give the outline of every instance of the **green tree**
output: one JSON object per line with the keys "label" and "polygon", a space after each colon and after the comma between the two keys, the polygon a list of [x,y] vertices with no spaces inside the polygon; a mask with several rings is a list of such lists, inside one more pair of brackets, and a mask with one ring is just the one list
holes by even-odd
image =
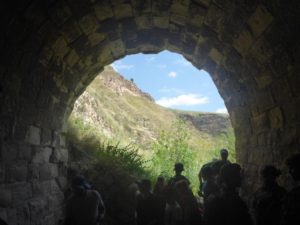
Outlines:
{"label": "green tree", "polygon": [[194,149],[190,148],[188,142],[190,138],[190,134],[188,130],[184,121],[178,119],[171,127],[169,131],[162,130],[159,137],[152,145],[153,155],[151,169],[153,176],[163,175],[168,178],[172,176],[174,173],[173,169],[176,162],[180,162],[184,164],[185,174],[192,182],[194,177],[194,172],[196,165],[196,159],[197,161],[196,153]]}

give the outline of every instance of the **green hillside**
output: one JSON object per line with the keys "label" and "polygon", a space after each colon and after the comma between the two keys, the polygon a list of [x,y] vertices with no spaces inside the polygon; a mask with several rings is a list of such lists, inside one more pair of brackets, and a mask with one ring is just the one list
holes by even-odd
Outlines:
{"label": "green hillside", "polygon": [[[187,171],[195,183],[197,182],[197,174],[201,165],[206,162],[218,157],[219,148],[229,148],[231,160],[234,160],[234,136],[228,115],[196,112],[188,112],[168,109],[155,104],[151,96],[143,92],[131,81],[126,80],[119,74],[114,71],[111,67],[107,67],[101,74],[100,73],[74,105],[74,109],[69,119],[68,137],[70,142],[83,147],[87,146],[99,145],[99,143],[107,143],[108,145],[131,146],[138,149],[139,154],[145,159],[149,161],[147,166],[152,172],[155,165],[151,165],[151,161],[155,156],[155,142],[161,138],[163,132],[171,135],[174,130],[174,125],[179,120],[185,121],[180,127],[188,133],[187,143],[188,147],[192,152],[194,162],[193,167],[193,171]],[[152,174],[155,176],[163,171],[156,171]],[[172,168],[170,168],[168,174],[173,173]]]}

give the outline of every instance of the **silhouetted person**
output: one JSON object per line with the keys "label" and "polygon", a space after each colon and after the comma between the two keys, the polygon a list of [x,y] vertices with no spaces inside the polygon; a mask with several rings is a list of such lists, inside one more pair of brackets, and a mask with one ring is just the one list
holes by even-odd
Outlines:
{"label": "silhouetted person", "polygon": [[160,176],[157,179],[156,183],[153,190],[153,193],[158,196],[163,196],[164,194],[165,185],[165,181],[164,177]]}
{"label": "silhouetted person", "polygon": [[263,180],[263,186],[256,191],[254,196],[253,207],[255,216],[256,224],[259,225],[279,225],[281,217],[282,211],[282,201],[286,193],[285,189],[279,186],[276,180],[282,172],[271,165],[266,165],[261,172]]}
{"label": "silhouetted person", "polygon": [[237,190],[241,185],[241,167],[237,164],[228,164],[223,166],[220,172],[220,181],[222,185],[222,188],[219,194],[213,196],[208,199],[204,213],[204,219],[207,225],[252,225],[252,221],[246,205],[244,201],[240,197]]}
{"label": "silhouetted person", "polygon": [[176,163],[174,166],[175,176],[173,176],[169,182],[173,187],[178,181],[185,180],[188,184],[189,186],[190,182],[186,177],[181,174],[184,170],[184,167],[182,163]]}
{"label": "silhouetted person", "polygon": [[177,182],[176,182],[175,186],[177,193],[178,198],[178,202],[182,209],[183,215],[183,224],[186,225],[191,225],[202,224],[202,220],[200,210],[198,207],[197,201],[189,187],[189,185],[186,180],[181,180]]}
{"label": "silhouetted person", "polygon": [[[202,190],[204,181],[203,175],[203,171],[206,167],[210,167],[212,169],[212,167],[217,160],[218,159],[213,159],[212,161],[207,163],[202,166],[199,172],[198,177],[200,185],[199,186],[199,190],[198,194],[200,197],[204,197],[203,196]],[[215,175],[213,170],[212,170],[213,176],[214,177]]]}
{"label": "silhouetted person", "polygon": [[160,212],[160,216],[161,222],[159,223],[163,224],[165,210],[166,204],[166,189],[165,180],[163,176],[159,176],[157,179],[156,183],[153,190],[153,193],[157,198],[160,206],[159,207],[161,211]]}
{"label": "silhouetted person", "polygon": [[213,163],[212,167],[214,174],[215,175],[219,175],[220,171],[223,166],[231,163],[228,159],[228,154],[229,156],[228,150],[224,149],[222,149],[221,148],[220,153],[221,160],[217,160],[217,161]]}
{"label": "silhouetted person", "polygon": [[164,225],[182,225],[183,221],[183,214],[182,209],[178,202],[176,200],[177,195],[176,194],[176,190],[172,187],[168,186],[165,190],[166,202],[164,221],[165,222]]}
{"label": "silhouetted person", "polygon": [[214,174],[212,168],[209,166],[207,166],[202,168],[199,174],[199,179],[203,179],[203,183],[201,187],[200,185],[200,196],[203,196],[204,200],[204,204],[208,198],[211,194],[214,194],[219,191],[219,187],[216,183],[214,178]]}
{"label": "silhouetted person", "polygon": [[151,193],[151,184],[150,180],[146,179],[143,179],[139,184],[140,193],[137,197],[137,206],[136,211],[137,221],[137,225],[159,225],[162,223],[163,219],[161,213],[161,206],[159,202],[158,198]]}
{"label": "silhouetted person", "polygon": [[83,176],[75,176],[72,181],[72,194],[66,205],[66,216],[65,225],[93,225],[100,224],[103,218],[105,213],[105,209],[103,201],[98,191],[92,190],[89,184]]}
{"label": "silhouetted person", "polygon": [[300,223],[300,154],[296,154],[288,159],[286,162],[287,166],[288,166],[290,175],[291,175],[295,182],[295,186],[292,190],[288,192],[284,200],[283,206],[283,210],[282,225],[299,225]]}

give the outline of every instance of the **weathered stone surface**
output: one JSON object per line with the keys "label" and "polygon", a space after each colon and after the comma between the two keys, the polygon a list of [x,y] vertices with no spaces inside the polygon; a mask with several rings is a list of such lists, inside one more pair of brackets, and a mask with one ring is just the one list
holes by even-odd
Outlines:
{"label": "weathered stone surface", "polygon": [[42,180],[48,180],[50,179],[54,177],[52,176],[54,171],[53,172],[52,165],[49,163],[43,163],[45,164],[41,164],[39,168],[39,179]]}
{"label": "weathered stone surface", "polygon": [[37,127],[33,126],[29,126],[27,131],[26,138],[26,142],[33,145],[39,145],[41,140],[41,129]]}
{"label": "weathered stone surface", "polygon": [[260,5],[258,5],[253,15],[249,18],[248,23],[251,28],[253,33],[255,37],[257,37],[270,25],[273,20],[273,18],[272,16],[264,6]]}
{"label": "weathered stone surface", "polygon": [[52,153],[52,148],[48,147],[34,147],[32,150],[33,154],[32,159],[32,163],[48,163],[50,159],[50,157]]}
{"label": "weathered stone surface", "polygon": [[[279,166],[284,164],[283,160],[293,153],[299,152],[300,123],[299,102],[300,91],[299,64],[299,37],[296,31],[300,25],[298,18],[299,6],[297,1],[284,2],[230,1],[190,0],[162,1],[77,1],[58,1],[39,4],[34,1],[24,4],[16,4],[8,10],[3,11],[3,33],[6,38],[0,37],[1,53],[0,73],[1,78],[0,91],[0,139],[1,145],[0,182],[5,184],[11,191],[13,206],[0,211],[8,220],[9,224],[56,224],[63,197],[62,193],[40,193],[41,197],[47,195],[50,206],[44,221],[36,220],[31,216],[31,210],[38,214],[37,208],[45,206],[37,201],[28,206],[33,194],[25,179],[30,181],[55,177],[58,169],[58,175],[64,178],[68,157],[67,150],[60,137],[51,138],[43,129],[50,129],[59,135],[65,123],[66,111],[70,111],[75,100],[95,76],[100,68],[127,54],[157,52],[167,49],[180,53],[191,60],[200,69],[205,68],[210,72],[230,112],[234,115],[238,163],[242,164],[250,177],[256,177],[258,168],[263,164],[272,162]],[[42,148],[51,145],[54,149],[50,160],[58,166],[49,166],[49,151]],[[250,190],[257,186],[257,181],[250,180],[246,189]],[[241,111],[235,109],[239,107],[249,109],[245,117]],[[28,163],[27,179],[22,168]],[[8,180],[25,180],[11,185]],[[226,75],[217,71],[221,66],[226,71]],[[35,148],[39,148],[45,152],[38,152]],[[30,145],[36,146],[31,152]],[[19,166],[20,159],[24,164]],[[43,169],[41,164],[47,164]],[[26,145],[20,146],[24,141]]]}
{"label": "weathered stone surface", "polygon": [[280,108],[278,107],[275,108],[270,110],[269,113],[269,118],[271,127],[277,129],[282,128],[284,123],[282,112]]}
{"label": "weathered stone surface", "polygon": [[26,161],[18,161],[18,162],[11,165],[7,168],[7,179],[11,182],[22,181],[26,181],[27,179],[28,170],[28,166]]}
{"label": "weathered stone surface", "polygon": [[30,184],[31,183],[23,182],[18,182],[10,185],[8,185],[8,187],[11,191],[12,195],[12,204],[13,206],[20,205],[20,204],[25,202],[32,197],[32,188]]}
{"label": "weathered stone surface", "polygon": [[3,208],[11,206],[12,200],[12,195],[11,190],[8,189],[3,186],[0,186],[0,207],[5,207]]}

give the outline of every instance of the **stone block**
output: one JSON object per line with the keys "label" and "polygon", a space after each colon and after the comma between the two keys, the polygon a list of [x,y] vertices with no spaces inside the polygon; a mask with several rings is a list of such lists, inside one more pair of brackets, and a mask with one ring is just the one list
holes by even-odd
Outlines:
{"label": "stone block", "polygon": [[151,15],[140,15],[142,16],[137,16],[135,19],[135,21],[137,25],[138,29],[149,29],[153,27],[153,21]]}
{"label": "stone block", "polygon": [[30,212],[29,207],[27,203],[23,203],[23,204],[18,206],[17,208],[16,206],[16,221],[18,221],[14,224],[31,225],[30,216]]}
{"label": "stone block", "polygon": [[88,39],[91,45],[91,46],[95,46],[100,43],[104,40],[105,40],[106,36],[107,35],[103,33],[93,32],[94,33],[90,33],[88,36]]}
{"label": "stone block", "polygon": [[47,206],[48,206],[47,202],[48,201],[42,198],[35,198],[37,199],[30,200],[28,204],[30,212],[30,214],[31,218],[35,218],[36,223],[44,224],[43,222],[45,218],[45,216],[48,212]]}
{"label": "stone block", "polygon": [[213,30],[217,32],[219,32],[221,28],[221,23],[223,19],[225,16],[225,12],[221,9],[218,7],[214,5],[211,5],[208,10],[208,12],[205,19],[204,23],[210,27]]}
{"label": "stone block", "polygon": [[52,179],[51,182],[51,193],[54,194],[58,194],[62,193],[60,188],[58,184],[55,179]]}
{"label": "stone block", "polygon": [[188,23],[193,25],[194,26],[198,28],[202,26],[203,22],[208,10],[206,9],[208,8],[204,7],[201,5],[191,3],[190,5],[188,17]]}
{"label": "stone block", "polygon": [[8,189],[9,187],[12,193],[12,205],[14,206],[19,205],[26,201],[32,197],[32,187],[30,183],[24,182],[19,182],[12,184],[8,185]]}
{"label": "stone block", "polygon": [[48,180],[52,178],[52,168],[50,163],[43,163],[45,164],[41,164],[39,168],[39,179],[42,180]]}
{"label": "stone block", "polygon": [[10,164],[7,168],[7,177],[8,181],[12,182],[19,181],[26,181],[27,179],[28,169],[27,162],[25,161],[20,161],[13,164]]}
{"label": "stone block", "polygon": [[0,155],[1,159],[7,163],[14,162],[17,158],[17,143],[0,141]]}
{"label": "stone block", "polygon": [[67,178],[64,176],[60,176],[56,178],[56,180],[61,190],[66,190],[68,182]]}
{"label": "stone block", "polygon": [[152,18],[153,24],[153,26],[159,28],[163,29],[167,29],[169,25],[169,17],[155,16]]}
{"label": "stone block", "polygon": [[248,23],[255,37],[257,37],[261,35],[272,22],[273,21],[273,17],[270,13],[264,6],[260,5],[256,7],[256,9],[252,16],[249,18]]}
{"label": "stone block", "polygon": [[33,126],[29,126],[27,130],[26,137],[26,142],[33,145],[39,145],[41,140],[41,129],[37,127]]}
{"label": "stone block", "polygon": [[262,89],[268,86],[272,83],[273,79],[273,75],[270,70],[264,70],[262,73],[256,74],[254,78],[256,80],[257,86],[260,88],[258,89]]}
{"label": "stone block", "polygon": [[71,50],[68,54],[65,59],[66,63],[71,67],[72,67],[79,61],[79,57],[75,50],[73,50],[75,49]]}
{"label": "stone block", "polygon": [[43,195],[49,195],[49,194],[51,191],[51,181],[49,180],[44,181],[36,180],[34,181],[32,181],[32,192],[34,197],[40,196]]}
{"label": "stone block", "polygon": [[274,108],[269,111],[269,119],[271,127],[271,128],[278,129],[282,128],[284,124],[284,121],[282,112],[280,108],[278,107]]}
{"label": "stone block", "polygon": [[245,55],[251,46],[253,45],[254,39],[252,35],[249,31],[245,30],[244,30],[239,33],[238,37],[233,40],[233,45],[236,50],[242,55]]}
{"label": "stone block", "polygon": [[111,7],[110,8],[110,4],[100,3],[100,2],[95,5],[95,10],[96,16],[98,19],[98,20],[102,21],[113,17],[114,15],[114,14]]}
{"label": "stone block", "polygon": [[122,40],[115,40],[117,41],[113,41],[110,45],[110,47],[113,57],[118,58],[125,55],[125,48],[124,44]]}
{"label": "stone block", "polygon": [[99,27],[99,22],[98,22],[96,17],[92,14],[85,16],[80,19],[79,24],[82,31],[87,35],[96,31]]}
{"label": "stone block", "polygon": [[30,161],[31,159],[31,157],[32,149],[30,144],[20,143],[18,145],[18,152],[17,157],[19,160],[23,160]]}
{"label": "stone block", "polygon": [[35,179],[39,179],[39,164],[29,164],[28,167],[28,179],[30,180]]}
{"label": "stone block", "polygon": [[118,19],[122,19],[131,17],[133,16],[133,12],[132,7],[130,4],[127,4],[123,3],[125,4],[121,4],[113,8],[114,13],[116,18]]}
{"label": "stone block", "polygon": [[62,29],[62,33],[64,37],[67,42],[67,43],[71,43],[79,37],[82,33],[77,22],[73,20],[69,20],[63,25]]}
{"label": "stone block", "polygon": [[266,89],[259,91],[257,90],[255,94],[255,98],[257,107],[259,112],[261,113],[266,111],[270,109],[274,106],[274,101],[270,91],[268,90],[270,89]]}
{"label": "stone block", "polygon": [[53,137],[51,146],[55,148],[59,148],[60,146],[60,134],[58,132],[54,131],[53,133]]}
{"label": "stone block", "polygon": [[52,153],[52,148],[48,147],[33,147],[32,151],[33,153],[31,162],[34,163],[48,163],[50,159],[50,157]]}
{"label": "stone block", "polygon": [[53,178],[58,177],[59,173],[58,165],[56,164],[50,163],[49,166],[50,164],[51,176]]}
{"label": "stone block", "polygon": [[63,36],[59,36],[61,37],[58,37],[52,46],[52,51],[53,49],[54,54],[60,58],[62,58],[70,51],[70,47],[69,49],[68,45]]}
{"label": "stone block", "polygon": [[49,16],[50,14],[51,20],[52,20],[58,25],[60,25],[64,23],[72,14],[70,9],[66,3],[64,2],[58,2],[57,4],[52,7],[49,11]]}
{"label": "stone block", "polygon": [[48,195],[49,209],[51,211],[53,211],[58,208],[61,207],[64,201],[64,196],[62,192],[58,192],[60,193]]}
{"label": "stone block", "polygon": [[212,48],[208,54],[211,59],[218,64],[220,64],[223,58],[223,54],[218,50],[216,48]]}
{"label": "stone block", "polygon": [[55,148],[54,147],[53,152],[50,158],[50,162],[53,163],[58,163],[62,161],[61,157],[62,158],[60,151],[60,150],[59,148]]}
{"label": "stone block", "polygon": [[10,189],[8,189],[3,185],[1,185],[0,188],[0,207],[5,207],[3,208],[11,206],[12,202],[12,194]]}
{"label": "stone block", "polygon": [[52,142],[52,131],[49,129],[43,128],[41,134],[41,145],[46,146],[50,146]]}
{"label": "stone block", "polygon": [[255,116],[252,118],[252,124],[253,130],[254,132],[258,132],[262,130],[268,129],[270,127],[269,122],[269,121],[268,117],[266,113],[262,113],[262,114]]}

